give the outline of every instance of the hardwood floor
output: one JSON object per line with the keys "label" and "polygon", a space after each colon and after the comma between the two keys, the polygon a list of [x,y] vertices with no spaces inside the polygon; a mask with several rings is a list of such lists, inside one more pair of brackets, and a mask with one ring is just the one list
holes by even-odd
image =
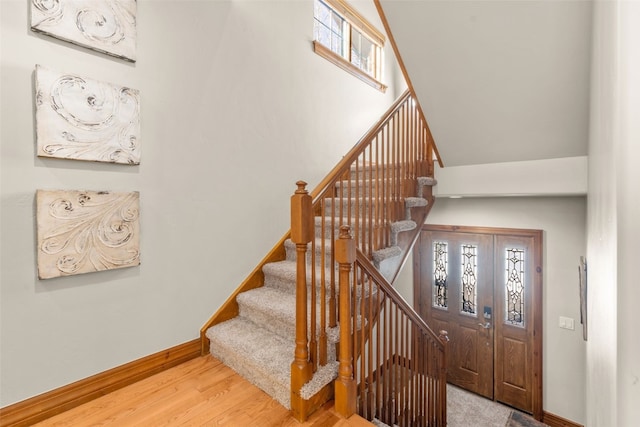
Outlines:
{"label": "hardwood floor", "polygon": [[333,411],[333,401],[319,410],[305,423],[298,423],[287,410],[265,393],[248,382],[218,360],[210,356],[197,358],[111,393],[39,423],[35,426],[102,426],[106,425],[121,426],[249,426],[266,427],[271,426],[360,427],[373,425],[358,416],[353,416],[347,420],[342,418]]}

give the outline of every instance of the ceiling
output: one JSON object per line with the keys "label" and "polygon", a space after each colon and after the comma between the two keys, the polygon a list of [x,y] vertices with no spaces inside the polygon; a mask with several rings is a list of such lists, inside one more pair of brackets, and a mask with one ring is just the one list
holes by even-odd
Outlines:
{"label": "ceiling", "polygon": [[428,121],[445,166],[455,166],[582,156],[587,154],[589,115],[589,79],[591,44],[591,2],[586,0],[470,0],[380,0],[384,12],[415,91]]}

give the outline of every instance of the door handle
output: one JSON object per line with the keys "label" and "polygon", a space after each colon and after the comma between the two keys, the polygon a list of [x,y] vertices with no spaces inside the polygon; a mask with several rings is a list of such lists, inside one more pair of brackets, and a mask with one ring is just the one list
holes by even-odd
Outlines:
{"label": "door handle", "polygon": [[484,323],[479,323],[477,324],[485,329],[489,329],[491,326],[490,322],[485,322],[487,323],[482,324]]}

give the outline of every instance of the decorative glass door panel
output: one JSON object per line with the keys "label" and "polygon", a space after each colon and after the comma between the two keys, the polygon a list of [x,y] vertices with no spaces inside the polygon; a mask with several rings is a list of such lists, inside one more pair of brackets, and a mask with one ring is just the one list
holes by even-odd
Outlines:
{"label": "decorative glass door panel", "polygon": [[485,326],[490,319],[484,317],[484,311],[479,310],[479,306],[492,306],[493,266],[493,248],[492,236],[461,233],[430,233],[420,245],[425,277],[428,276],[427,294],[424,301],[428,301],[421,313],[434,330],[447,330],[450,339],[448,367],[448,378],[450,382],[493,399],[493,337],[492,328]]}
{"label": "decorative glass door panel", "polygon": [[534,343],[533,290],[533,279],[536,268],[534,261],[534,237],[504,236],[500,235],[495,237],[495,247],[496,251],[495,270],[501,273],[495,285],[496,316],[495,333],[496,341],[495,396],[497,400],[530,413],[534,412],[533,403],[533,391],[535,384],[535,377],[530,374],[533,370],[535,347]]}
{"label": "decorative glass door panel", "polygon": [[424,225],[414,253],[414,304],[418,312],[433,330],[447,330],[450,338],[448,356],[448,382],[532,414],[540,420],[542,416],[542,294],[542,232],[538,230],[523,230],[449,226],[434,226]]}

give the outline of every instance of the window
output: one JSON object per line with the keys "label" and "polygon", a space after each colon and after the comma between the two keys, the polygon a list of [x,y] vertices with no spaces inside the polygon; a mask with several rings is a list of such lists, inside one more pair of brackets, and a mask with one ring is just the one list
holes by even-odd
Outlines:
{"label": "window", "polygon": [[380,82],[382,71],[382,50],[385,40],[384,35],[376,29],[343,0],[314,0],[314,51],[321,56],[354,75],[382,92],[386,91],[386,86]]}

